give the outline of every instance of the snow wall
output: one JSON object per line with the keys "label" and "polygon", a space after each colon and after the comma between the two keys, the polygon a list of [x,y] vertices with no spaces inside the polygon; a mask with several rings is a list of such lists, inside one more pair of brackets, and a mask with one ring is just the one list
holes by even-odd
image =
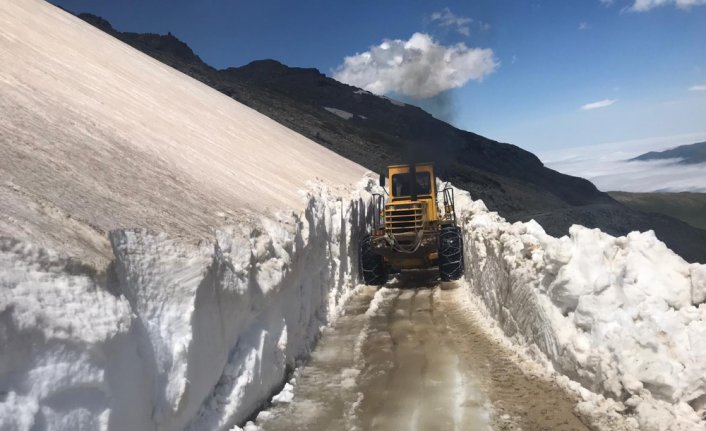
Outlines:
{"label": "snow wall", "polygon": [[[591,391],[623,403],[627,413],[634,415],[643,430],[706,429],[703,419],[706,407],[706,265],[689,264],[670,250],[650,232],[638,233],[616,238],[600,231],[576,225],[571,228],[568,236],[557,238],[550,236],[534,221],[510,224],[493,212],[489,212],[482,201],[472,201],[467,192],[456,190],[456,207],[464,233],[466,276],[471,292],[481,298],[487,311],[508,337],[530,349],[536,358],[546,362],[557,371]],[[579,387],[587,401],[592,395]]]}
{"label": "snow wall", "polygon": [[248,419],[283,383],[288,370],[309,353],[323,326],[332,323],[357,284],[357,233],[365,228],[371,181],[365,179],[358,192],[335,192],[321,185],[313,185],[303,213],[260,219],[251,224],[218,228],[213,242],[190,246],[162,234],[141,230],[117,230],[109,233],[115,258],[105,276],[94,269],[32,245],[12,239],[0,240],[0,430],[222,430]]}
{"label": "snow wall", "polygon": [[[249,224],[218,228],[213,241],[191,246],[163,234],[141,230],[116,230],[110,234],[115,259],[106,273],[30,244],[5,237],[0,241],[0,430],[62,429],[81,430],[182,430],[227,429],[246,420],[282,385],[288,369],[307,356],[323,326],[333,322],[347,299],[355,292],[357,269],[357,235],[370,221],[367,204],[375,181],[365,178],[358,191],[334,190],[313,184],[302,213],[260,218]],[[648,232],[618,238],[575,225],[565,238],[550,237],[535,222],[510,224],[462,191],[456,190],[457,212],[465,232],[466,274],[471,293],[483,300],[488,313],[508,336],[578,384],[573,385],[589,405],[594,392],[619,401],[640,422],[640,429],[702,429],[706,398],[706,265],[687,264]]]}

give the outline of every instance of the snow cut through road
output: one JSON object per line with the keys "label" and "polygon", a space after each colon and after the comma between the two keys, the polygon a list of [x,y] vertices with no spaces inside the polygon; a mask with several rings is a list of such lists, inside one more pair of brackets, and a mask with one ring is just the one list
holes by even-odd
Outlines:
{"label": "snow cut through road", "polygon": [[587,430],[574,411],[575,401],[553,383],[525,374],[513,358],[513,354],[490,337],[480,321],[461,308],[465,289],[443,290],[431,282],[404,280],[391,283],[389,288],[367,288],[347,306],[345,313],[334,326],[326,331],[307,365],[296,371],[292,398],[289,386],[275,400],[274,406],[258,415],[256,426],[268,431],[291,430],[427,430],[513,430],[520,429]]}

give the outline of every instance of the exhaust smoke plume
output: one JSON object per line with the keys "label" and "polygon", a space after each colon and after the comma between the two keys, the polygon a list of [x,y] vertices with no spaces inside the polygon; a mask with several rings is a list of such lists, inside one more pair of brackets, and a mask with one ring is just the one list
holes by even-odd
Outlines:
{"label": "exhaust smoke plume", "polygon": [[463,43],[447,46],[437,43],[430,35],[422,33],[414,33],[408,41],[398,40],[385,40],[380,45],[371,47],[368,51],[344,58],[343,64],[336,68],[333,77],[338,81],[359,87],[378,95],[386,94],[391,92],[414,99],[429,99],[445,91],[460,87],[470,80],[480,81],[486,76],[495,71],[499,64],[495,59],[492,49],[470,48]]}
{"label": "exhaust smoke plume", "polygon": [[399,97],[400,100],[406,103],[418,106],[438,119],[450,124],[455,125],[455,121],[457,117],[459,107],[452,91],[444,91],[432,97],[424,99],[416,99],[405,97]]}

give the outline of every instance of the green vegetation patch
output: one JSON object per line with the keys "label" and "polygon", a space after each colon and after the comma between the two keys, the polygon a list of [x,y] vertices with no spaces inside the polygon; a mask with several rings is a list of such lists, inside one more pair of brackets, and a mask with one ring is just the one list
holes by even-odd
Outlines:
{"label": "green vegetation patch", "polygon": [[695,227],[702,229],[706,229],[706,193],[694,193],[690,192],[668,193],[669,192],[651,193],[609,192],[610,196],[622,203],[628,206],[639,210],[663,214],[679,219]]}

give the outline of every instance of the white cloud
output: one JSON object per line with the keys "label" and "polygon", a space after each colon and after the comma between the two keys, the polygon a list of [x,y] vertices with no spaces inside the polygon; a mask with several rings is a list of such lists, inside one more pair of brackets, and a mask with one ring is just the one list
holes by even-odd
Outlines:
{"label": "white cloud", "polygon": [[706,91],[706,85],[695,85],[691,87],[690,86],[689,91]]}
{"label": "white cloud", "polygon": [[408,41],[400,40],[384,40],[380,45],[371,47],[368,51],[344,58],[344,62],[334,70],[334,78],[339,81],[362,88],[373,93],[380,95],[392,92],[418,99],[429,98],[447,90],[460,87],[470,80],[480,81],[486,76],[494,72],[499,65],[491,49],[471,48],[462,43],[450,46],[445,46],[438,43],[428,34],[414,33]]}
{"label": "white cloud", "polygon": [[580,30],[587,30],[591,28],[589,24],[585,22],[580,22],[578,28]]}
{"label": "white cloud", "polygon": [[643,12],[648,11],[654,8],[672,4],[681,9],[689,9],[694,6],[706,5],[706,0],[635,0],[633,5],[630,10],[638,12]]}
{"label": "white cloud", "polygon": [[466,36],[470,36],[470,24],[474,21],[468,17],[458,16],[451,12],[449,8],[444,8],[443,10],[433,13],[430,18],[432,22],[437,22],[440,26],[452,28],[460,34]]}
{"label": "white cloud", "polygon": [[605,99],[603,100],[586,104],[582,106],[581,105],[581,110],[590,110],[602,108],[610,106],[617,102],[617,99]]}

